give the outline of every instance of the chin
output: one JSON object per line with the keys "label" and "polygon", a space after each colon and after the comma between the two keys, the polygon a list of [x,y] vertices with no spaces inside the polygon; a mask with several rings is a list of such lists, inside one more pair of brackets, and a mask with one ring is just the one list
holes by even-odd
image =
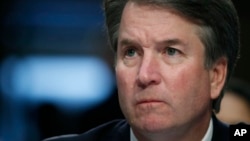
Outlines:
{"label": "chin", "polygon": [[167,117],[161,118],[160,118],[156,116],[150,116],[146,117],[139,119],[135,122],[138,122],[134,124],[136,127],[136,124],[138,129],[138,126],[140,130],[145,131],[151,133],[158,133],[166,130],[171,128],[171,124],[169,123],[172,123],[167,120]]}

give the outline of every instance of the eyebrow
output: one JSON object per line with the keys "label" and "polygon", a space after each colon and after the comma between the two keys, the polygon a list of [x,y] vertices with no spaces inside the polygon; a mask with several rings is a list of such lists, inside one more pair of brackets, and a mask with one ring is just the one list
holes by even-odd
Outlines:
{"label": "eyebrow", "polygon": [[170,46],[177,45],[181,45],[185,46],[187,44],[181,40],[177,38],[173,38],[175,39],[168,39],[158,43],[161,44],[162,44]]}
{"label": "eyebrow", "polygon": [[[181,45],[185,46],[187,44],[181,40],[177,38],[172,38],[174,39],[169,39],[157,42],[158,45],[165,45],[170,46],[177,45]],[[120,46],[122,46],[120,47],[133,45],[140,46],[140,44],[133,40],[128,39],[124,39],[120,41]]]}
{"label": "eyebrow", "polygon": [[120,44],[121,48],[123,46],[138,45],[139,45],[137,42],[129,39],[123,39],[124,40],[121,40]]}

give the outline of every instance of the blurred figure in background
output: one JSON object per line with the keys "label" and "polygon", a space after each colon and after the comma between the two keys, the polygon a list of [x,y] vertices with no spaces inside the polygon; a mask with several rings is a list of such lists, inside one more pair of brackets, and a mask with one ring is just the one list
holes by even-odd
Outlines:
{"label": "blurred figure in background", "polygon": [[218,118],[223,121],[230,124],[235,124],[241,122],[250,123],[250,84],[238,78],[232,78],[229,82],[228,86],[225,91],[224,96],[221,103],[221,107],[220,111],[217,115]]}

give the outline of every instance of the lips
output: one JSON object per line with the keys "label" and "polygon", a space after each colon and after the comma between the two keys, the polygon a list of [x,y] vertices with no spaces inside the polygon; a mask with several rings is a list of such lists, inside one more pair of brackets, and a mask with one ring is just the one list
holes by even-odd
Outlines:
{"label": "lips", "polygon": [[137,103],[137,105],[141,104],[145,104],[156,103],[162,103],[163,101],[162,100],[154,99],[142,99],[144,100],[139,100]]}

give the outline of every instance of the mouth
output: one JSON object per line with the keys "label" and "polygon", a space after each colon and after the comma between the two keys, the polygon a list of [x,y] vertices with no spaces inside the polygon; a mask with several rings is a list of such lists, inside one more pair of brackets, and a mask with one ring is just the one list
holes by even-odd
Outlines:
{"label": "mouth", "polygon": [[154,99],[144,99],[146,100],[141,100],[137,102],[137,105],[146,104],[159,103],[163,103],[163,101]]}

